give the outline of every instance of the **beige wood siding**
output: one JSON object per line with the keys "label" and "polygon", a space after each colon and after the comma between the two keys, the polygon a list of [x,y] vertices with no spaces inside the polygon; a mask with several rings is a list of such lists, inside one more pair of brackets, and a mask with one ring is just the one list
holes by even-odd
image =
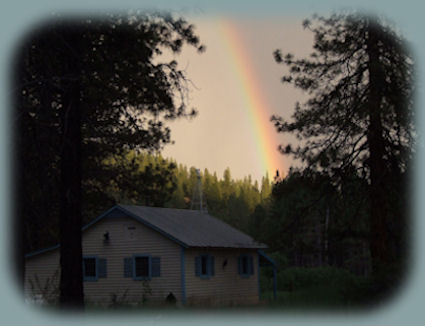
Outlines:
{"label": "beige wood siding", "polygon": [[53,302],[58,299],[59,289],[60,272],[59,263],[59,249],[55,250],[38,255],[26,260],[25,269],[25,277],[24,292],[26,298],[33,298],[38,295],[48,302]]}
{"label": "beige wood siding", "polygon": [[[185,249],[185,269],[186,291],[187,305],[194,305],[202,304],[209,305],[228,305],[255,304],[259,302],[258,291],[258,255],[256,250],[242,249],[219,249],[213,250]],[[215,266],[215,275],[207,279],[203,279],[195,275],[195,257],[204,254],[209,254],[214,256]],[[246,278],[241,277],[238,273],[238,257],[243,254],[253,255],[254,274]],[[223,266],[226,259],[227,265]]]}
{"label": "beige wood siding", "polygon": [[[161,259],[161,277],[152,277],[148,283],[152,291],[152,295],[147,295],[148,301],[163,301],[170,291],[174,294],[178,301],[181,301],[180,246],[153,230],[130,218],[122,217],[107,217],[83,232],[83,255],[107,259],[107,277],[91,282],[84,282],[84,289],[85,297],[88,302],[101,303],[105,304],[110,303],[114,295],[122,302],[141,302],[144,291],[143,281],[136,281],[131,278],[124,278],[124,257],[131,257],[135,254],[147,254]],[[38,255],[32,258],[27,259],[26,270],[26,294],[31,293],[29,281],[36,273],[43,283],[59,266],[59,249],[55,251]],[[104,232],[109,232],[109,242],[104,242]]]}

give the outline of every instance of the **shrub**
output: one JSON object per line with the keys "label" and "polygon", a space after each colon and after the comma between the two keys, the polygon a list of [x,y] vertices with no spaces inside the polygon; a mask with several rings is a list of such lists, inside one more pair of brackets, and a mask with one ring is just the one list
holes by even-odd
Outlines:
{"label": "shrub", "polygon": [[[277,278],[278,300],[279,305],[294,307],[334,307],[352,305],[360,305],[369,303],[370,292],[371,290],[369,279],[355,275],[346,270],[332,267],[319,267],[315,268],[291,267],[286,269],[278,271]],[[272,291],[272,279],[268,279],[266,273],[260,275],[261,289],[263,293]]]}
{"label": "shrub", "polygon": [[59,270],[57,269],[51,277],[46,278],[43,285],[37,274],[34,275],[33,278],[30,278],[29,281],[31,292],[31,298],[28,298],[28,301],[31,301],[37,304],[57,305],[59,297]]}
{"label": "shrub", "polygon": [[278,289],[285,291],[290,291],[297,290],[319,285],[324,285],[342,287],[356,282],[357,277],[346,270],[332,267],[302,268],[304,267],[292,267],[278,272]]}

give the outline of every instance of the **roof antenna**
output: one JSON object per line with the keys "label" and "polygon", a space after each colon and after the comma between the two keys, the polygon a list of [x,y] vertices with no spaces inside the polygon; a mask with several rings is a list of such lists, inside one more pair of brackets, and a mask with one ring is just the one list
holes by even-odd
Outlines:
{"label": "roof antenna", "polygon": [[203,199],[202,184],[201,178],[200,169],[196,169],[197,181],[194,187],[191,201],[191,205],[190,209],[195,210],[198,208],[201,213],[206,212],[204,213],[208,213],[207,206]]}

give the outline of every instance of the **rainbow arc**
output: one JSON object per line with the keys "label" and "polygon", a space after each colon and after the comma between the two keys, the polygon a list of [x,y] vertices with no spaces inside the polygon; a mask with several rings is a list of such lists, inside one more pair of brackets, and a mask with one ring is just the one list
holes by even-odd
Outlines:
{"label": "rainbow arc", "polygon": [[268,171],[269,177],[273,177],[278,169],[282,177],[286,169],[282,164],[282,156],[277,149],[279,142],[277,132],[270,121],[271,111],[266,99],[263,95],[261,86],[252,63],[245,46],[236,26],[229,21],[222,19],[219,23],[220,32],[223,38],[224,43],[231,60],[235,75],[236,75],[241,88],[240,90],[244,100],[248,112],[250,123],[253,129],[256,149],[258,153],[259,164],[264,173]]}

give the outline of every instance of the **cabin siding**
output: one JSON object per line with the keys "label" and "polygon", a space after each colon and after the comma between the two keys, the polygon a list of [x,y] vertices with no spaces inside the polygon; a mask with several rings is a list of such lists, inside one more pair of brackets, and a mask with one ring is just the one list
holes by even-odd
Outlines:
{"label": "cabin siding", "polygon": [[[135,303],[142,302],[144,292],[148,301],[164,301],[167,295],[172,292],[179,302],[181,301],[180,252],[180,246],[157,232],[130,218],[122,216],[118,217],[108,217],[100,221],[94,226],[83,232],[83,256],[95,256],[99,258],[106,258],[107,272],[107,277],[90,282],[84,282],[85,301],[99,304],[110,304],[114,295],[120,303]],[[124,277],[124,258],[134,255],[149,255],[153,257],[160,257],[160,276],[152,278],[146,282]],[[59,269],[59,250],[57,249],[52,252],[41,254],[27,259],[25,292],[27,296],[32,294],[29,279],[37,275],[42,284],[52,275],[54,271]],[[152,294],[147,294],[147,289],[143,284],[149,284]],[[109,240],[105,242],[104,237],[105,232],[109,232]]]}
{"label": "cabin siding", "polygon": [[[256,250],[248,249],[185,249],[185,273],[186,295],[186,301],[188,305],[229,305],[256,304],[259,302],[258,271],[258,255]],[[207,278],[202,278],[195,275],[195,262],[196,256],[208,254],[214,257],[214,275]],[[253,274],[246,277],[239,275],[238,270],[238,257],[243,254],[252,256],[253,260]]]}
{"label": "cabin siding", "polygon": [[[200,305],[232,305],[255,304],[259,303],[259,257],[257,249],[267,247],[255,242],[250,237],[211,217],[202,215],[198,212],[160,208],[115,206],[84,227],[82,241],[83,257],[91,257],[102,263],[102,271],[98,270],[96,275],[92,273],[83,284],[86,303],[90,303],[103,305],[144,303],[145,301],[162,303],[171,292],[177,300],[177,304]],[[25,275],[25,297],[30,298],[44,293],[43,299],[49,303],[58,298],[60,274],[59,257],[59,248],[56,247],[27,256]],[[151,263],[156,262],[149,280],[145,280],[141,269],[138,281],[133,276],[134,266],[134,257],[147,257]],[[203,274],[202,263],[214,261],[214,268],[210,269],[211,264],[207,263],[208,276]],[[248,257],[239,264],[238,260],[242,255]],[[243,264],[245,275],[240,275],[240,269]],[[158,257],[160,261],[160,271],[157,267]],[[93,271],[89,264],[86,270]]]}
{"label": "cabin siding", "polygon": [[25,269],[25,275],[24,292],[25,298],[34,298],[41,295],[45,301],[52,303],[58,298],[59,292],[60,269],[59,266],[59,249],[55,249],[55,250],[40,254],[26,260]]}

